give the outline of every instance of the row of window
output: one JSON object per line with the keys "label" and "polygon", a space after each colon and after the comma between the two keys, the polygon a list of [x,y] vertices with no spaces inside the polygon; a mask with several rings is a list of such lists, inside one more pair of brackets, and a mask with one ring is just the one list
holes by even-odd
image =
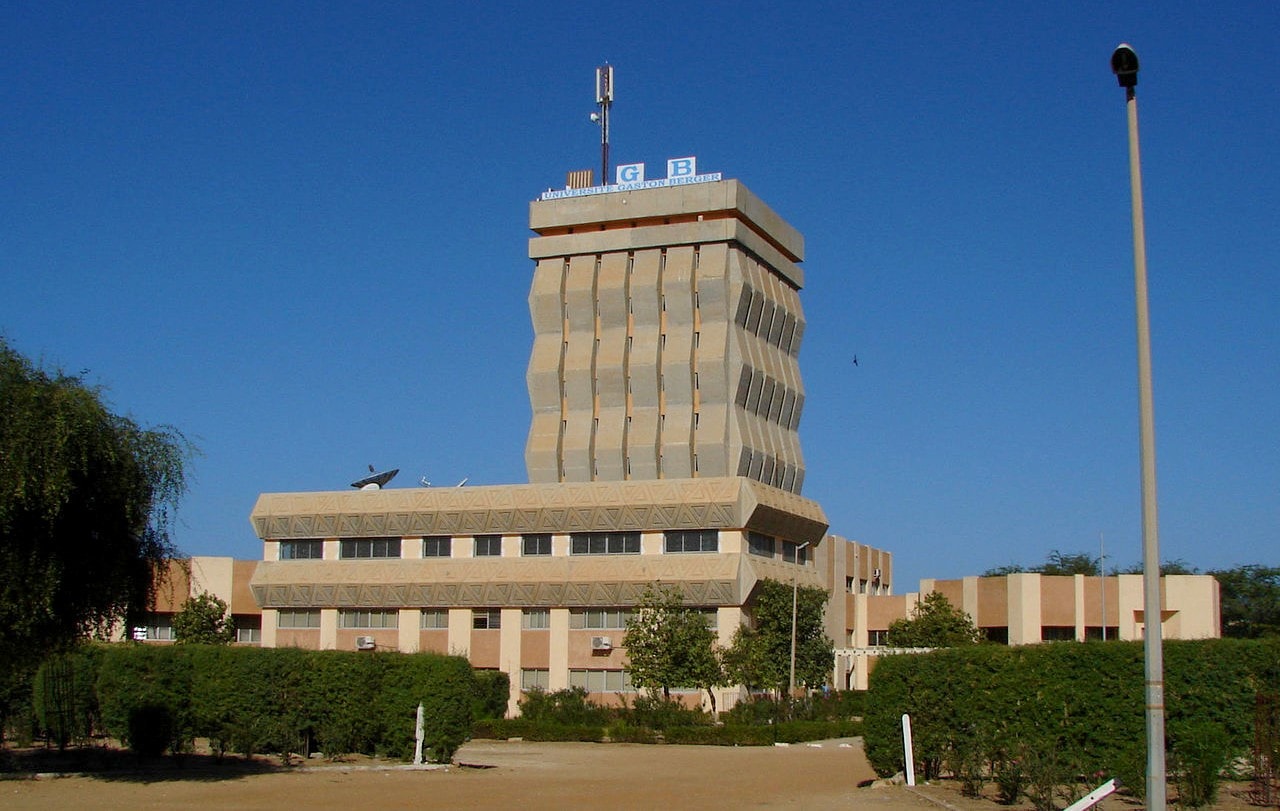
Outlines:
{"label": "row of window", "polygon": [[[570,609],[570,629],[619,630],[625,629],[632,612],[624,608]],[[399,610],[344,609],[339,611],[338,627],[342,629],[394,629],[399,627]],[[315,629],[320,627],[320,609],[285,609],[278,612],[277,626],[282,629]],[[500,629],[502,622],[501,610],[496,608],[472,609],[472,628],[480,630]],[[550,608],[522,609],[521,628],[527,630],[545,630],[550,628]],[[421,609],[419,628],[425,630],[448,629],[448,609]],[[717,628],[717,610],[713,608],[698,609],[703,613],[710,628]],[[151,636],[152,629],[148,628],[148,639],[172,639],[172,632],[167,636]]]}
{"label": "row of window", "polygon": [[[633,531],[574,533],[570,534],[570,552],[574,555],[640,554],[641,533]],[[339,558],[346,559],[402,558],[402,538],[369,538],[364,539],[341,539],[339,546]],[[700,552],[718,552],[718,530],[711,529],[673,530],[664,533],[664,552],[668,554]],[[323,558],[323,539],[295,539],[279,541],[279,560],[310,560]],[[552,534],[526,534],[521,537],[521,556],[550,556],[552,552]],[[423,557],[452,557],[453,540],[452,536],[430,536],[422,540]],[[477,557],[502,556],[502,535],[476,535],[473,540],[473,555]]]}
{"label": "row of window", "polygon": [[805,475],[803,468],[780,460],[770,454],[744,446],[741,450],[737,471],[737,475],[767,484],[789,492],[797,493],[801,491]]}
{"label": "row of window", "polygon": [[[640,554],[640,533],[629,531],[576,533],[570,534],[570,552],[574,555]],[[714,529],[671,530],[664,533],[664,554],[693,553],[714,553],[719,551],[719,533]],[[400,558],[401,538],[374,538],[370,539],[343,539],[340,543],[341,558],[347,559]],[[280,560],[317,559],[321,557],[323,541],[316,539],[280,541]],[[776,556],[779,541],[757,532],[747,532],[748,553],[768,557]],[[547,556],[551,554],[551,535],[547,534],[522,535],[522,555],[527,556]],[[451,557],[452,540],[451,536],[431,536],[423,539],[423,557]],[[479,556],[501,556],[502,535],[483,535],[474,537],[474,555]],[[784,562],[806,563],[805,552],[794,542],[780,541]]]}
{"label": "row of window", "polygon": [[[570,686],[583,688],[589,692],[601,693],[610,692],[635,692],[629,672],[625,670],[585,669],[571,669],[570,674]],[[522,691],[540,690],[549,691],[549,669],[522,669],[520,676],[520,686]]]}
{"label": "row of window", "polygon": [[749,332],[759,337],[790,355],[797,356],[804,329],[804,322],[786,310],[780,302],[773,301],[767,294],[753,290],[750,286],[744,284],[739,300],[734,322]]}
{"label": "row of window", "polygon": [[793,390],[783,383],[745,364],[742,369],[734,403],[748,412],[788,430],[796,430],[804,404],[804,395]]}

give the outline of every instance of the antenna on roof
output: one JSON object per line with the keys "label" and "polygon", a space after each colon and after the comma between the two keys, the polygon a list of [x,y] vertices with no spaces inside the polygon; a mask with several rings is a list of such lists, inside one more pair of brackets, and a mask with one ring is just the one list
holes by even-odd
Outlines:
{"label": "antenna on roof", "polygon": [[[398,474],[399,469],[393,469],[391,470],[374,474],[351,483],[351,487],[363,490],[376,490],[381,489]],[[370,471],[374,467],[370,464]]]}
{"label": "antenna on roof", "polygon": [[613,67],[607,63],[596,69],[596,100],[600,112],[590,114],[591,120],[601,126],[601,172],[600,185],[608,185],[609,157],[609,111],[614,99],[614,88]]}

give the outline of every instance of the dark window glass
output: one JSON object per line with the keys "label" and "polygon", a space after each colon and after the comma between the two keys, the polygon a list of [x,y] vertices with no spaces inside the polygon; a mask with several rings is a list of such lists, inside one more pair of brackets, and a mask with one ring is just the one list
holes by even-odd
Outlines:
{"label": "dark window glass", "polygon": [[279,560],[323,559],[323,539],[299,539],[297,540],[287,540],[279,542]]}
{"label": "dark window glass", "polygon": [[522,536],[522,554],[526,556],[544,556],[551,555],[552,551],[552,536],[549,534],[527,534]]}
{"label": "dark window glass", "polygon": [[748,532],[747,536],[749,553],[766,557],[773,557],[775,553],[775,540],[771,537],[762,534],[757,532]]}
{"label": "dark window glass", "polygon": [[718,531],[714,529],[702,529],[700,530],[669,530],[664,533],[664,553],[680,553],[718,552]]}
{"label": "dark window glass", "polygon": [[423,557],[451,557],[451,544],[452,538],[449,536],[432,536],[423,539]]}
{"label": "dark window glass", "polygon": [[363,538],[361,539],[342,539],[340,543],[340,558],[347,559],[396,558],[401,557],[401,538]]}
{"label": "dark window glass", "polygon": [[571,553],[575,555],[630,554],[640,554],[640,533],[632,531],[621,531],[617,532],[601,532],[575,533],[571,535]]}
{"label": "dark window glass", "polygon": [[473,629],[500,629],[501,625],[501,614],[500,609],[473,609]]}
{"label": "dark window glass", "polygon": [[502,537],[499,535],[483,535],[474,537],[474,554],[476,557],[485,556],[501,556],[502,552]]}

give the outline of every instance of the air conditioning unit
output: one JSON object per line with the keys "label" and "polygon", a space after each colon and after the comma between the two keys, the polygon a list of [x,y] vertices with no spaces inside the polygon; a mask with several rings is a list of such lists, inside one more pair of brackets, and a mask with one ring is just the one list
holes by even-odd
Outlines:
{"label": "air conditioning unit", "polygon": [[604,636],[595,636],[591,638],[591,647],[593,651],[610,651],[612,648],[612,642],[610,637]]}
{"label": "air conditioning unit", "polygon": [[377,646],[375,638],[371,636],[360,636],[356,638],[356,646],[357,650],[375,650]]}
{"label": "air conditioning unit", "polygon": [[882,575],[882,570],[879,568],[875,568],[873,572],[873,580],[877,581],[881,579]]}

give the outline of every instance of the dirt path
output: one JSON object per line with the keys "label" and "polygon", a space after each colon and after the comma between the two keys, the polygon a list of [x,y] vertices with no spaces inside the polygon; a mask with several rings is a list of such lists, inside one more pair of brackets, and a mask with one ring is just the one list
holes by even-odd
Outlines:
{"label": "dirt path", "polygon": [[324,809],[498,809],[524,811],[539,809],[788,809],[871,808],[886,811],[918,811],[939,808],[899,788],[859,789],[856,784],[873,776],[858,744],[839,746],[841,742],[785,747],[714,747],[476,741],[462,748],[457,760],[472,767],[427,771],[330,766],[245,775],[215,768],[175,773],[53,778],[0,782],[0,809],[80,809],[96,811],[147,809],[294,809],[309,811]]}

